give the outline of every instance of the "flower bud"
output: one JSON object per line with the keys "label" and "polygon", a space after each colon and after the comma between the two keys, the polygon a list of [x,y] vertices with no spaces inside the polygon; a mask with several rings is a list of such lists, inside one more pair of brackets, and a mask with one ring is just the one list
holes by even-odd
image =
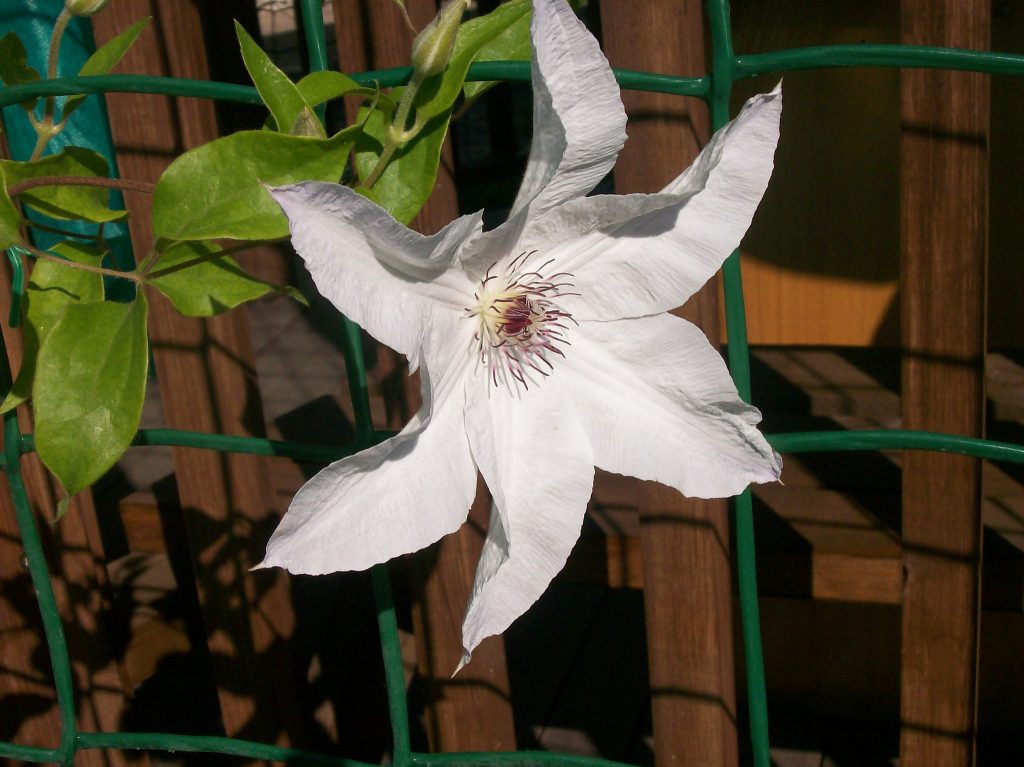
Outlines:
{"label": "flower bud", "polygon": [[65,6],[68,12],[73,16],[88,17],[93,15],[101,10],[106,6],[109,0],[65,0]]}
{"label": "flower bud", "polygon": [[414,41],[412,48],[412,62],[417,72],[423,76],[428,77],[444,71],[450,60],[456,37],[463,13],[467,5],[466,0],[448,0],[428,26],[421,31]]}

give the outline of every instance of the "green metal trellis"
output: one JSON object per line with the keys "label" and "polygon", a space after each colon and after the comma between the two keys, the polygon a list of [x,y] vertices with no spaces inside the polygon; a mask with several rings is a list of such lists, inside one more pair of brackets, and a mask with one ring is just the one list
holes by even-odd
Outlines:
{"label": "green metal trellis", "polygon": [[[20,455],[34,451],[33,435],[20,433],[15,413],[7,413],[3,423],[4,445],[0,466],[7,474],[26,559],[37,596],[50,656],[62,729],[58,747],[44,748],[0,742],[0,756],[35,762],[71,764],[80,749],[113,748],[217,753],[305,765],[363,766],[362,762],[225,737],[159,733],[87,732],[77,728],[70,661],[45,558],[21,474]],[[727,123],[730,97],[735,81],[766,73],[830,67],[920,67],[1024,76],[1024,55],[899,45],[849,45],[806,48],[748,55],[734,53],[727,0],[708,0],[713,64],[710,74],[694,79],[643,72],[616,70],[621,87],[701,98],[709,104],[714,128]],[[542,765],[549,767],[616,764],[608,761],[543,752],[425,754],[412,752],[397,628],[386,566],[377,566],[373,576],[393,738],[393,762],[400,767],[441,765]],[[135,439],[135,445],[172,445],[327,462],[352,453],[389,435],[373,431],[358,327],[343,318],[346,363],[356,419],[356,438],[346,450],[264,439],[204,434],[171,429],[144,429]],[[750,733],[756,767],[769,767],[768,719],[758,609],[751,493],[747,491],[736,499],[736,550],[747,680]],[[934,433],[897,430],[786,433],[767,437],[779,452],[911,449],[943,451],[1024,464],[1024,446]],[[260,104],[255,89],[229,84],[147,76],[110,75],[45,81],[0,89],[0,108],[35,97],[83,93],[140,92]],[[750,400],[750,365],[738,252],[723,268],[730,367],[741,396]],[[328,66],[320,0],[296,0],[301,10],[311,69],[320,71]],[[529,65],[521,62],[473,64],[469,80],[530,80]],[[390,86],[406,82],[412,70],[401,68],[355,75],[356,80]],[[5,348],[0,366],[0,389],[12,384]],[[16,271],[21,263],[12,256]]]}

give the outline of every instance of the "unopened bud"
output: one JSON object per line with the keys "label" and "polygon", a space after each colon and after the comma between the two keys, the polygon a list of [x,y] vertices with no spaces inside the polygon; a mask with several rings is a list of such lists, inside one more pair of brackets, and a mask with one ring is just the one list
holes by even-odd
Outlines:
{"label": "unopened bud", "polygon": [[418,73],[427,77],[441,73],[447,66],[451,57],[463,13],[467,5],[466,0],[448,0],[428,26],[422,30],[415,40],[412,47],[412,63]]}
{"label": "unopened bud", "polygon": [[109,0],[65,0],[65,7],[70,14],[75,16],[86,17],[92,16],[101,10],[106,6]]}

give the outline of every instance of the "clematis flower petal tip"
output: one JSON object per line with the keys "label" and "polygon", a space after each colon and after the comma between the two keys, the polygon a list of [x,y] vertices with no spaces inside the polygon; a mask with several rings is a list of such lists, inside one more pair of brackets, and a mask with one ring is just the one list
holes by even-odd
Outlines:
{"label": "clematis flower petal tip", "polygon": [[703,285],[737,247],[769,182],[778,136],[782,86],[750,100],[734,122],[717,132],[693,165],[657,195],[587,196],[613,165],[624,138],[625,116],[612,72],[600,49],[564,0],[534,0],[533,41],[534,136],[524,177],[507,222],[483,233],[478,214],[458,218],[435,235],[425,236],[402,226],[382,208],[343,186],[310,182],[270,190],[289,218],[293,243],[321,293],[374,337],[409,357],[422,371],[424,405],[398,436],[327,467],[301,489],[269,544],[265,563],[305,574],[360,569],[427,546],[463,524],[481,472],[493,498],[492,512],[464,621],[460,671],[482,639],[502,632],[537,600],[564,565],[578,537],[593,485],[594,467],[665,483],[692,497],[724,497],[739,493],[751,483],[780,480],[783,463],[757,429],[761,413],[741,400],[722,358],[697,327],[668,313]]}

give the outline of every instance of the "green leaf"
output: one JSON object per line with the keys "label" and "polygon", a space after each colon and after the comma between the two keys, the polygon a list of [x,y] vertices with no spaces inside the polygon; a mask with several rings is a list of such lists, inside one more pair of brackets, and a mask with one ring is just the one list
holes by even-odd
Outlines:
{"label": "green leaf", "polygon": [[137,430],[144,396],[149,355],[146,332],[147,309],[144,297],[140,292],[132,303],[99,302],[69,305],[40,348],[33,394],[36,429],[35,439],[38,455],[70,495],[88,487],[113,465],[129,446]]}
{"label": "green leaf", "polygon": [[[71,304],[103,301],[104,295],[103,280],[100,274],[62,265],[52,261],[38,260],[33,267],[24,300],[23,346],[22,363],[16,380],[0,407],[0,413],[7,412],[28,399],[32,390],[38,351],[54,326]],[[51,247],[50,251],[75,262],[99,266],[104,252],[77,242],[67,241]]]}
{"label": "green leaf", "polygon": [[[10,31],[0,39],[0,79],[5,85],[11,86],[40,80],[40,74],[33,68],[27,64],[27,52],[22,42],[15,32]],[[26,109],[34,108],[35,100],[21,102],[22,107]]]}
{"label": "green leaf", "polygon": [[168,298],[179,312],[189,317],[207,317],[222,313],[245,302],[257,299],[271,293],[287,294],[304,304],[306,299],[295,289],[289,286],[277,286],[252,277],[230,256],[210,257],[221,250],[210,243],[194,242],[182,242],[169,247],[161,256],[158,269],[153,272],[147,281]]}
{"label": "green leaf", "polygon": [[[482,46],[472,60],[476,62],[489,61],[529,61],[531,54],[530,31],[530,13],[527,12],[508,25],[496,36]],[[462,90],[467,100],[475,98],[495,85],[496,81],[466,82]],[[465,25],[477,24],[477,20],[472,20]]]}
{"label": "green leaf", "polygon": [[[447,130],[451,110],[428,123],[416,137],[398,149],[368,196],[391,213],[399,222],[408,223],[420,210],[433,189],[440,158],[441,147]],[[359,178],[366,178],[376,165],[381,153],[390,115],[376,109],[367,115],[364,107],[359,119],[364,121],[363,134],[356,143],[355,164]],[[392,90],[396,98],[401,98],[402,87]]]}
{"label": "green leaf", "polygon": [[493,41],[515,23],[529,14],[530,8],[529,0],[511,0],[494,9],[491,13],[465,22],[460,28],[448,67],[442,74],[424,81],[415,101],[416,120],[426,122],[449,111],[462,90],[470,63],[484,46]]}
{"label": "green leaf", "polygon": [[[117,64],[132,45],[146,26],[150,20],[148,17],[140,20],[110,40],[90,56],[83,65],[78,74],[80,76],[89,76],[107,74]],[[85,98],[85,93],[68,96],[62,111],[62,121],[66,121],[71,114],[82,104]]]}
{"label": "green leaf", "polygon": [[[235,28],[245,66],[262,99],[271,113],[276,123],[278,131],[282,133],[291,133],[305,111],[309,110],[309,106],[296,86],[283,71],[278,68],[269,57],[256,43],[236,20]],[[316,135],[321,138],[326,135],[320,122],[315,120]]]}
{"label": "green leaf", "polygon": [[[62,185],[35,187],[18,194],[19,200],[41,212],[58,219],[81,219],[96,223],[120,220],[128,215],[125,211],[112,210],[108,207],[109,189],[97,187]],[[9,187],[29,179],[51,176],[107,177],[108,169],[106,160],[95,152],[83,148],[68,146],[60,153],[29,162],[0,160],[0,165],[6,174]]]}
{"label": "green leaf", "polygon": [[6,177],[2,163],[0,163],[0,249],[6,248],[15,243],[21,242],[21,236],[19,230],[20,214],[7,193]]}
{"label": "green leaf", "polygon": [[376,93],[373,89],[361,87],[358,83],[349,77],[339,72],[327,70],[312,73],[307,75],[298,81],[295,86],[306,104],[313,107],[344,95],[353,93],[372,97]]}
{"label": "green leaf", "polygon": [[361,129],[354,125],[329,139],[298,137],[264,131],[243,131],[218,139],[189,151],[173,161],[158,181],[153,200],[153,229],[158,238],[177,240],[204,240],[220,238],[247,240],[284,238],[289,232],[286,218],[264,188],[264,184],[274,186],[306,180],[339,181],[355,138]]}

